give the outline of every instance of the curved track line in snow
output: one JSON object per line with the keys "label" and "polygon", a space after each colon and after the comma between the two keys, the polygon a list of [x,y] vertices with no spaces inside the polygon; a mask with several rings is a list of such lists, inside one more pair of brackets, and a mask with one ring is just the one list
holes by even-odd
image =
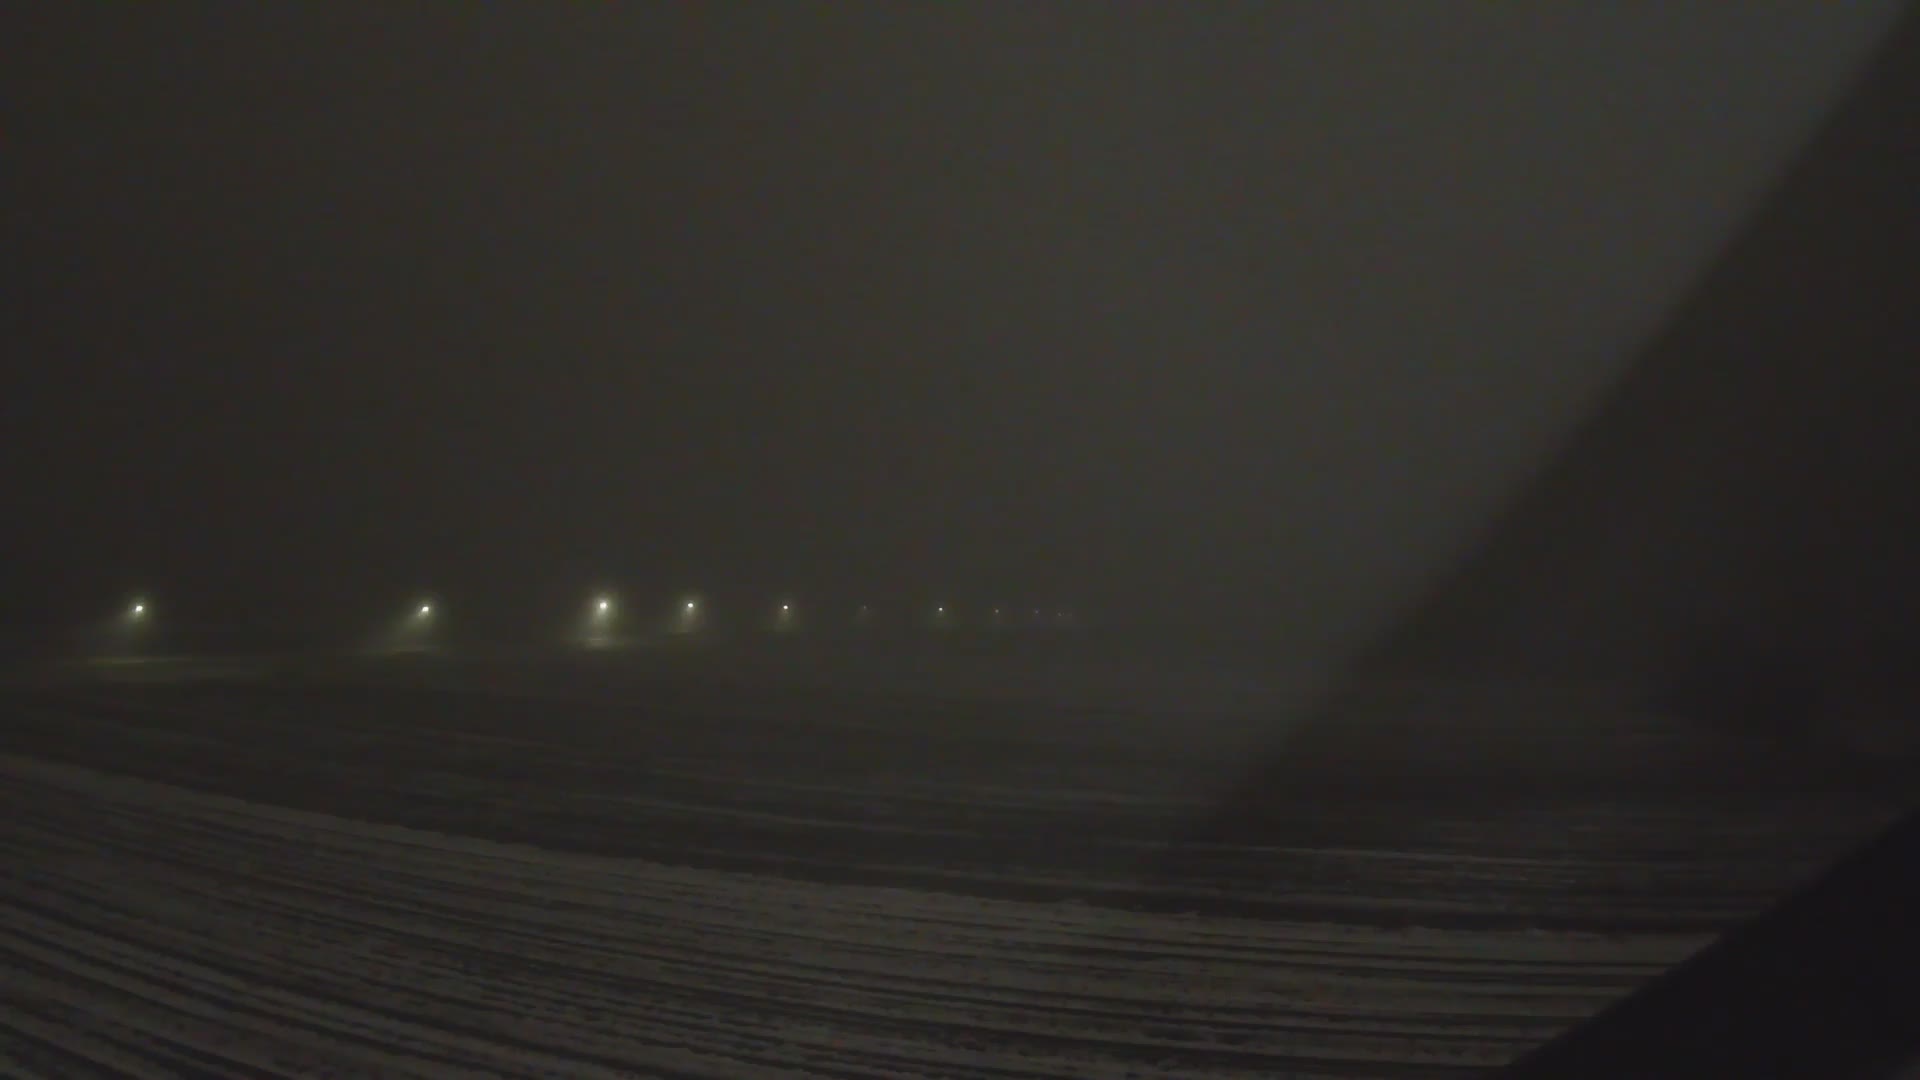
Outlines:
{"label": "curved track line in snow", "polygon": [[1688,936],[1628,942],[1467,931],[1374,931],[1250,920],[1206,919],[792,880],[511,846],[289,810],[20,757],[0,757],[0,813],[6,814],[0,955],[26,978],[0,1004],[0,1050],[17,1062],[48,1054],[136,1075],[296,1075],[328,1068],[414,1075],[961,1077],[1349,1075],[1429,1075],[1501,1062],[1586,1014],[1696,945]]}
{"label": "curved track line in snow", "polygon": [[885,737],[847,739],[834,717],[714,731],[673,703],[586,719],[471,695],[377,698],[365,710],[290,690],[202,691],[179,702],[145,688],[130,701],[51,695],[22,707],[6,745],[44,756],[124,770],[178,785],[452,833],[761,874],[1036,900],[1076,900],[1104,906],[1398,925],[1714,930],[1754,912],[1884,819],[1878,808],[1829,805],[1789,818],[1781,798],[1725,806],[1699,800],[1559,797],[1547,807],[1506,804],[1466,810],[1451,796],[1408,801],[1303,798],[1271,844],[1184,845],[1176,874],[1150,876],[1208,767],[1175,753],[1125,754],[1086,731],[1087,753],[1062,753],[1000,740],[992,754],[936,754],[910,716]]}

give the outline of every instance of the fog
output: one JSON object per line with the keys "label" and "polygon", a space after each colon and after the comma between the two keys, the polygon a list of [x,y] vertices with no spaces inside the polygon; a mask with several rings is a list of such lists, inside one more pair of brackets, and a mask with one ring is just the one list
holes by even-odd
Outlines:
{"label": "fog", "polygon": [[0,529],[0,946],[28,992],[0,1015],[0,1072],[63,1077],[105,1070],[514,1075],[1345,1076],[1383,1074],[1863,1075],[1912,1057],[1915,880],[1920,489],[1920,9],[1896,3],[762,3],[9,8],[0,20],[1,243]]}
{"label": "fog", "polygon": [[16,18],[8,73],[7,479],[18,554],[7,561],[10,622],[31,626],[105,617],[141,589],[201,623],[372,625],[428,590],[499,622],[556,620],[606,583],[666,603],[688,589],[733,592],[742,610],[791,593],[817,607],[1053,604],[1179,636],[1210,628],[1294,657],[1369,639],[1459,556],[1627,370],[1799,150],[1899,9],[1882,2],[1844,5],[1498,5],[678,6],[443,14],[390,10],[64,11]]}

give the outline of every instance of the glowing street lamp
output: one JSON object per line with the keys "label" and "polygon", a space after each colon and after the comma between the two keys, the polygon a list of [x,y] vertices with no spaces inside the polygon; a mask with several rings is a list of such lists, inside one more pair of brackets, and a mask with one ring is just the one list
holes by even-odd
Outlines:
{"label": "glowing street lamp", "polygon": [[615,613],[615,602],[611,594],[602,593],[595,596],[590,600],[590,616],[593,623],[598,626],[604,626],[611,621]]}
{"label": "glowing street lamp", "polygon": [[427,650],[437,636],[437,605],[431,598],[423,596],[417,598],[405,608],[388,630],[385,649],[392,652],[411,652]]}
{"label": "glowing street lamp", "polygon": [[695,596],[686,596],[681,602],[676,613],[677,627],[680,632],[687,633],[696,630],[699,626],[703,614],[700,599]]}
{"label": "glowing street lamp", "polygon": [[112,647],[125,655],[132,655],[148,646],[156,628],[152,624],[152,606],[145,596],[136,595],[128,601],[111,627],[110,640],[114,642]]}
{"label": "glowing street lamp", "polygon": [[614,595],[602,592],[588,597],[583,626],[579,630],[583,643],[590,647],[604,647],[613,644],[617,608]]}

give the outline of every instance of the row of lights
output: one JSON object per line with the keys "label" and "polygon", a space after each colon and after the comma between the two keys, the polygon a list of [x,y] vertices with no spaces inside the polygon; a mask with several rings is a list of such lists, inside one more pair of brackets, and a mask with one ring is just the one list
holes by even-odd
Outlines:
{"label": "row of lights", "polygon": [[[612,597],[601,593],[592,599],[592,611],[595,621],[605,623],[613,618],[614,604]],[[137,598],[128,605],[126,616],[129,622],[144,622],[150,617],[150,603],[144,598]],[[422,600],[412,614],[416,622],[424,622],[432,618],[435,609],[431,600]],[[680,606],[679,613],[683,621],[692,621],[700,612],[698,601],[689,598]],[[791,601],[779,603],[778,616],[783,620],[790,620],[796,615]],[[861,605],[856,611],[857,621],[869,621],[874,613],[869,605]],[[949,608],[943,604],[934,606],[933,613],[936,620],[944,621],[950,618]],[[1057,622],[1066,623],[1073,621],[1071,613],[1063,609],[1055,612],[1054,617]],[[993,607],[989,614],[996,625],[1003,623],[1003,608]],[[1042,621],[1046,618],[1042,609],[1034,608],[1031,613],[1034,621]]]}

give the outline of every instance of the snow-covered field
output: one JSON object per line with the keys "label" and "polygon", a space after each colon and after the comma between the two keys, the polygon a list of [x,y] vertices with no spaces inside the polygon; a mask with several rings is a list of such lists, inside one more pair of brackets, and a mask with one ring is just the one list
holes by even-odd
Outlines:
{"label": "snow-covered field", "polygon": [[1894,814],[1893,800],[1686,792],[1452,799],[1430,787],[1371,798],[1301,795],[1254,840],[1187,847],[1176,873],[1163,855],[1246,763],[1228,740],[1169,737],[1181,724],[1120,723],[1099,710],[821,688],[523,671],[486,678],[440,666],[369,673],[14,687],[0,744],[0,953],[0,1074],[31,1076],[483,1075],[740,1077],[1375,1076],[1463,1074],[1511,1059],[1671,964]]}

